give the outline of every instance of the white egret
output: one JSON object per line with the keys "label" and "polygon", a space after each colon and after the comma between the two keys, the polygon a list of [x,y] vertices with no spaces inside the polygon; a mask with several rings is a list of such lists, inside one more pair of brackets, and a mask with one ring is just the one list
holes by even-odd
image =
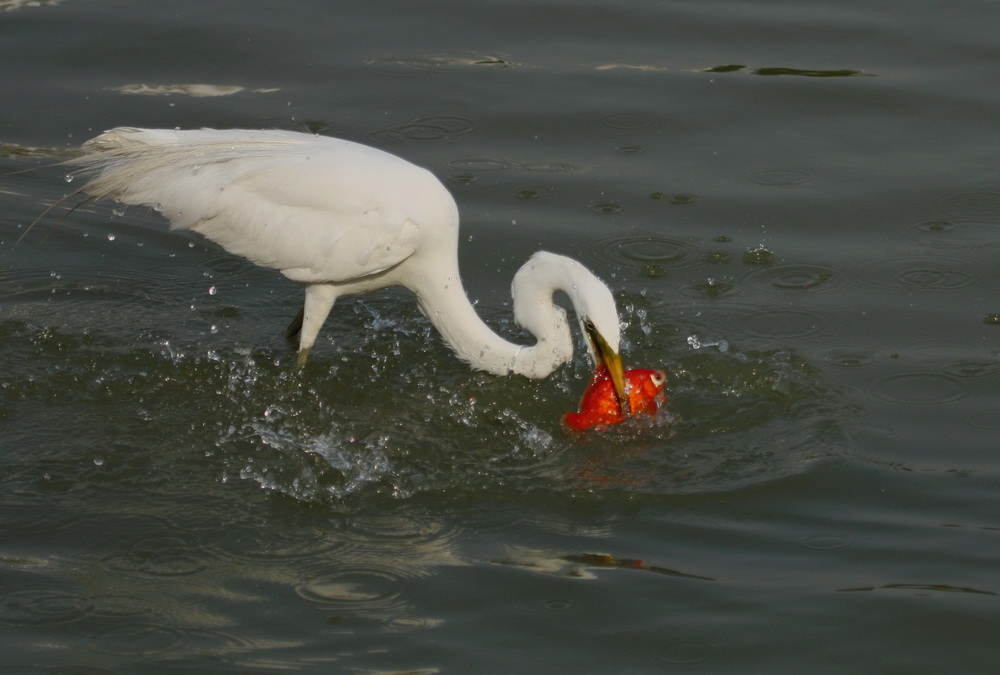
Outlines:
{"label": "white egret", "polygon": [[300,332],[298,365],[303,365],[335,301],[341,296],[363,293],[398,284],[413,291],[420,307],[455,353],[474,368],[497,374],[515,373],[543,379],[572,356],[573,342],[564,310],[553,302],[553,293],[563,291],[569,297],[590,341],[593,357],[618,375],[616,390],[626,403],[621,372],[619,319],[611,291],[595,275],[573,259],[546,252],[536,252],[512,279],[514,319],[537,338],[534,345],[517,345],[495,334],[477,315],[464,291],[457,260],[459,218],[456,203],[444,185],[428,171],[381,150],[340,139],[280,130],[168,130],[116,128],[83,143],[83,155],[68,161],[91,178],[78,192],[96,199],[109,198],[125,204],[150,206],[169,220],[173,229],[190,229],[261,266],[273,268],[305,288],[304,309],[289,328],[289,337]]}

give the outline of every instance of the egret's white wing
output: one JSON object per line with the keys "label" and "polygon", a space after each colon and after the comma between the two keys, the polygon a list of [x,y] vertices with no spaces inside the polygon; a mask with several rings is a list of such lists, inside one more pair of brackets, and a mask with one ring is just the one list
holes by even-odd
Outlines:
{"label": "egret's white wing", "polygon": [[428,172],[384,152],[343,140],[278,131],[187,131],[114,129],[86,144],[89,153],[76,162],[98,175],[84,190],[95,196],[154,207],[170,220],[172,227],[196,230],[231,252],[263,266],[276,268],[297,281],[346,281],[377,273],[397,265],[411,255],[427,229],[458,226],[453,201],[439,181]]}

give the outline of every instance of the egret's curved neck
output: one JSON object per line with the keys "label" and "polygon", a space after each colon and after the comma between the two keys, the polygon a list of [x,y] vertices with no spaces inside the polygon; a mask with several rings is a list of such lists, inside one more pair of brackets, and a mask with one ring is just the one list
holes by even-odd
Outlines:
{"label": "egret's curved neck", "polygon": [[414,289],[421,308],[444,339],[460,358],[476,369],[499,375],[514,373],[533,378],[544,378],[573,357],[572,339],[564,310],[552,303],[553,292],[563,290],[574,300],[575,290],[573,280],[561,275],[537,275],[536,271],[551,271],[548,265],[540,265],[536,255],[517,274],[513,287],[515,319],[536,337],[535,345],[520,345],[504,339],[483,322],[468,299],[457,270],[457,262],[448,274],[439,275]]}

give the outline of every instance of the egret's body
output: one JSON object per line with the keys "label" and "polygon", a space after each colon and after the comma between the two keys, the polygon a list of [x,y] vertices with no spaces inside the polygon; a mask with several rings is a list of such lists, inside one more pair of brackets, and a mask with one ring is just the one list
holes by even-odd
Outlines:
{"label": "egret's body", "polygon": [[305,288],[298,361],[304,363],[335,301],[341,296],[363,293],[398,284],[413,290],[420,307],[458,356],[475,368],[497,374],[516,373],[541,379],[572,357],[573,345],[565,312],[551,301],[554,291],[566,291],[580,318],[591,322],[616,355],[621,337],[616,307],[609,289],[577,261],[539,251],[516,273],[512,286],[515,320],[537,337],[536,345],[521,346],[503,339],[482,322],[467,299],[459,273],[457,255],[459,218],[455,202],[444,186],[430,172],[383,151],[344,140],[285,131],[211,130],[172,131],[116,128],[83,144],[84,155],[71,161],[93,177],[80,191],[92,197],[153,207],[169,220],[173,228],[195,230],[232,253],[280,272]]}

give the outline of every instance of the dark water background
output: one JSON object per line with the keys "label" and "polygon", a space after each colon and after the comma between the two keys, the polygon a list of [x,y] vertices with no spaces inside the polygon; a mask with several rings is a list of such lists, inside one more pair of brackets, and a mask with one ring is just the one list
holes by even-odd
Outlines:
{"label": "dark water background", "polygon": [[[751,2],[139,2],[0,1],[0,501],[0,667],[17,673],[192,672],[992,672],[1000,629],[998,442],[1000,427],[1000,170],[999,5],[994,2]],[[490,324],[515,337],[507,288],[517,266],[539,248],[576,256],[611,284],[623,312],[628,361],[669,370],[670,417],[655,428],[574,440],[558,426],[585,386],[584,357],[542,382],[470,373],[439,341],[404,290],[339,303],[300,382],[289,376],[295,355],[279,334],[301,301],[299,288],[188,233],[169,233],[155,214],[103,204],[52,212],[14,245],[45,206],[73,190],[56,162],[87,138],[116,125],[153,127],[275,127],[313,131],[376,145],[433,170],[453,190],[463,215],[461,260],[467,287]]]}

